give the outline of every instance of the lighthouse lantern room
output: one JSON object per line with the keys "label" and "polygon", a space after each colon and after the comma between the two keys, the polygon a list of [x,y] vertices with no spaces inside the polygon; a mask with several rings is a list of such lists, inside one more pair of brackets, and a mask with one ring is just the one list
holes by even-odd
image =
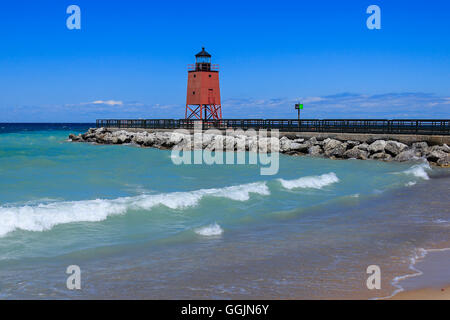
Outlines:
{"label": "lighthouse lantern room", "polygon": [[187,119],[209,120],[211,119],[218,120],[222,119],[219,80],[219,70],[218,65],[211,64],[211,55],[202,48],[202,51],[197,54],[195,64],[188,65],[188,76],[187,95],[185,117]]}

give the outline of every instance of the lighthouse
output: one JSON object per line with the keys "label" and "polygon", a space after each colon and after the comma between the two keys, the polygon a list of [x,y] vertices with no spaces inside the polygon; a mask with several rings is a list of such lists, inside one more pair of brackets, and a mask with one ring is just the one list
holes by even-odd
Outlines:
{"label": "lighthouse", "polygon": [[221,103],[220,98],[219,73],[219,67],[215,64],[211,64],[211,55],[202,48],[202,51],[195,55],[195,64],[188,65],[188,77],[187,94],[185,116],[186,119],[212,120],[218,120],[222,119]]}

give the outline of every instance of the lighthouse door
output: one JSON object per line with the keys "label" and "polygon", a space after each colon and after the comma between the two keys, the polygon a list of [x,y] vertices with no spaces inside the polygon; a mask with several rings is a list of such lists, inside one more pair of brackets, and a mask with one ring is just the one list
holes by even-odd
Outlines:
{"label": "lighthouse door", "polygon": [[209,105],[215,105],[215,99],[213,89],[208,89],[208,101]]}

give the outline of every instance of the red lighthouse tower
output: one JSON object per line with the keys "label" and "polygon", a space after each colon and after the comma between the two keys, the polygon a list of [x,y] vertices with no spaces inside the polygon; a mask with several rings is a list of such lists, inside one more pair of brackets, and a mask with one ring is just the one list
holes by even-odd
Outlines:
{"label": "red lighthouse tower", "polygon": [[222,119],[219,80],[219,74],[218,65],[211,65],[211,55],[202,48],[202,51],[195,55],[196,59],[195,65],[188,65],[188,76],[187,95],[185,117],[187,119],[197,119],[204,120],[213,119],[218,120]]}

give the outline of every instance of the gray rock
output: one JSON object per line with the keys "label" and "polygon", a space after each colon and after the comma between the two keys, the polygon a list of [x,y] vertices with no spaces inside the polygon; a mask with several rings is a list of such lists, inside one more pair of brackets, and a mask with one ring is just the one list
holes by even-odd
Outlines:
{"label": "gray rock", "polygon": [[312,146],[318,144],[318,142],[316,138],[317,137],[313,137],[309,139],[306,143],[308,146]]}
{"label": "gray rock", "polygon": [[341,144],[337,144],[335,148],[325,150],[325,153],[327,156],[340,158],[343,157],[343,156],[346,151],[347,147],[347,143],[339,143]]}
{"label": "gray rock", "polygon": [[306,143],[299,144],[299,143],[292,142],[291,145],[291,151],[295,151],[304,153],[308,152],[309,145]]}
{"label": "gray rock", "polygon": [[444,158],[449,155],[443,151],[439,150],[433,150],[435,151],[427,152],[425,156],[427,160],[432,162],[436,162],[441,159],[445,159]]}
{"label": "gray rock", "polygon": [[106,133],[103,138],[105,144],[113,144],[112,138],[113,138],[112,134],[108,133]]}
{"label": "gray rock", "polygon": [[236,142],[235,138],[231,136],[224,136],[224,151],[233,151],[235,150],[235,146]]}
{"label": "gray rock", "polygon": [[347,143],[349,149],[351,149],[361,144],[359,141],[356,141],[348,140]]}
{"label": "gray rock", "polygon": [[315,146],[310,146],[308,149],[308,151],[309,155],[314,156],[320,156],[322,153],[323,152],[321,147],[318,145],[313,145]]}
{"label": "gray rock", "polygon": [[376,141],[369,145],[368,150],[371,153],[385,152],[384,151],[386,145],[386,141],[382,140],[376,140]]}
{"label": "gray rock", "polygon": [[143,145],[147,147],[149,147],[155,145],[156,141],[156,134],[154,133],[147,135],[144,140]]}
{"label": "gray rock", "polygon": [[390,140],[386,142],[385,148],[384,148],[386,152],[394,156],[396,156],[409,147],[405,144],[395,141]]}
{"label": "gray rock", "polygon": [[447,153],[450,153],[450,148],[447,144],[443,144],[442,148],[444,148],[442,150]]}
{"label": "gray rock", "polygon": [[246,151],[246,137],[244,136],[238,135],[240,136],[236,136],[236,151],[241,151],[239,152]]}
{"label": "gray rock", "polygon": [[143,145],[146,140],[148,136],[149,135],[145,132],[139,132],[138,134],[137,132],[133,139],[133,142],[140,145]]}
{"label": "gray rock", "polygon": [[336,148],[337,146],[342,144],[342,142],[338,140],[328,138],[324,140],[324,150],[327,151],[331,150]]}
{"label": "gray rock", "polygon": [[440,152],[450,153],[450,148],[445,144],[441,146],[437,145],[430,147],[426,150],[429,152],[437,151]]}
{"label": "gray rock", "polygon": [[368,149],[369,145],[365,142],[360,144],[356,147],[361,150],[368,151]]}
{"label": "gray rock", "polygon": [[69,137],[70,140],[74,142],[80,141],[82,140],[81,135],[77,135],[79,136],[72,134],[70,134]]}
{"label": "gray rock", "polygon": [[122,134],[118,136],[117,137],[117,144],[130,143],[131,141],[131,137],[126,134]]}
{"label": "gray rock", "polygon": [[290,151],[291,149],[292,140],[284,136],[280,139],[280,152],[284,152],[283,153]]}
{"label": "gray rock", "polygon": [[428,144],[425,142],[416,142],[412,144],[412,148],[417,150],[421,150],[426,149],[428,148]]}
{"label": "gray rock", "polygon": [[350,158],[366,160],[368,156],[368,152],[359,148],[356,146],[344,152],[344,157],[346,158]]}
{"label": "gray rock", "polygon": [[375,153],[370,156],[370,159],[379,160],[388,161],[392,160],[392,156],[390,154],[382,152],[377,152],[379,153]]}
{"label": "gray rock", "polygon": [[182,142],[185,137],[185,135],[177,132],[172,132],[169,137],[169,142],[168,144],[172,145],[176,145]]}
{"label": "gray rock", "polygon": [[402,152],[395,157],[394,160],[402,162],[407,161],[409,161],[417,159],[417,157],[414,151],[410,149]]}
{"label": "gray rock", "polygon": [[450,154],[446,154],[446,156],[437,160],[437,164],[440,166],[445,167],[450,167]]}

